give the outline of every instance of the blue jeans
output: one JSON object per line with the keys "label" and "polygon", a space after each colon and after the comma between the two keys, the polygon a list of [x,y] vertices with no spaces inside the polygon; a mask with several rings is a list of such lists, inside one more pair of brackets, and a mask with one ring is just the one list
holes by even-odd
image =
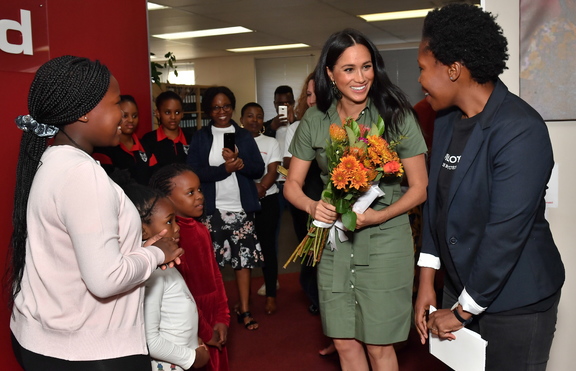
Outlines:
{"label": "blue jeans", "polygon": [[[475,321],[466,327],[478,333],[488,342],[486,353],[486,371],[545,371],[556,327],[558,305],[560,298],[560,290],[553,305],[548,309],[542,312],[512,315],[493,313],[484,313],[475,317]],[[443,308],[449,308],[457,301],[457,297],[445,288],[444,293]]]}

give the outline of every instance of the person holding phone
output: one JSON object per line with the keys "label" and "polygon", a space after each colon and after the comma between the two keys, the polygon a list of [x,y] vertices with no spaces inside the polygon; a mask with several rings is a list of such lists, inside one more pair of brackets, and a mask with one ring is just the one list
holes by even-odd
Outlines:
{"label": "person holding phone", "polygon": [[[276,138],[282,147],[287,127],[297,120],[294,109],[295,100],[294,97],[293,90],[290,86],[284,85],[276,87],[274,94],[274,106],[278,114],[272,119],[264,122],[264,126],[265,130],[264,134]],[[280,134],[280,139],[276,136]]]}
{"label": "person holding phone", "polygon": [[235,272],[240,303],[234,308],[239,320],[249,331],[257,329],[258,325],[251,315],[249,302],[251,274],[251,269],[260,266],[263,261],[263,255],[255,232],[254,213],[261,209],[258,194],[254,180],[259,179],[264,173],[265,166],[256,143],[251,133],[237,125],[232,119],[236,101],[235,96],[229,88],[222,86],[207,88],[202,98],[202,110],[211,117],[210,124],[194,134],[191,140],[187,162],[199,177],[205,198],[205,212],[202,220],[210,232],[217,261],[221,268],[230,263]]}

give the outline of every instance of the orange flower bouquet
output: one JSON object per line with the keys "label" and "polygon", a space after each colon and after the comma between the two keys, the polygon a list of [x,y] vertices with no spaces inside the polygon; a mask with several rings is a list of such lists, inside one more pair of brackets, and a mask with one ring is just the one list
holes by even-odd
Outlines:
{"label": "orange flower bouquet", "polygon": [[382,137],[384,130],[384,122],[380,116],[377,124],[373,124],[370,129],[349,118],[343,126],[332,124],[330,128],[330,138],[325,149],[327,157],[330,178],[321,196],[324,201],[335,206],[337,212],[342,216],[335,223],[331,224],[313,221],[307,235],[296,248],[286,263],[284,267],[300,258],[309,265],[315,266],[320,260],[324,246],[329,242],[332,249],[336,248],[335,239],[336,231],[341,242],[347,240],[345,230],[355,231],[357,214],[363,213],[377,197],[384,195],[378,185],[382,177],[402,177],[404,172],[403,167],[397,154],[394,149],[398,142],[389,143]]}

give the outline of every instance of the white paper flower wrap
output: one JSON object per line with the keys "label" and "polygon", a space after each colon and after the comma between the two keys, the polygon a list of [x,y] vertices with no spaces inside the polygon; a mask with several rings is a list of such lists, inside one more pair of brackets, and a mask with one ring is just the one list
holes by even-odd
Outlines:
{"label": "white paper flower wrap", "polygon": [[[338,233],[338,237],[341,242],[349,240],[345,233],[348,229],[343,224],[340,218],[332,223],[325,223],[320,221],[314,220],[313,225],[320,228],[330,229],[328,238],[328,242],[332,251],[336,250],[336,233]],[[358,214],[363,214],[368,208],[378,197],[382,197],[385,193],[381,190],[377,183],[373,183],[369,190],[362,194],[354,204],[351,210]]]}

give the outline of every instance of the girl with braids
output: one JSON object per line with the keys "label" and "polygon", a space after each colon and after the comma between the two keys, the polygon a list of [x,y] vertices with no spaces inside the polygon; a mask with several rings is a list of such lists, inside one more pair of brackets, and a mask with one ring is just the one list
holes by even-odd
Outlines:
{"label": "girl with braids", "polygon": [[[64,56],[49,61],[39,68],[31,85],[28,102],[29,115],[16,118],[17,126],[23,130],[18,163],[13,219],[14,230],[11,241],[12,264],[10,273],[13,310],[10,323],[13,348],[17,359],[25,370],[142,370],[150,367],[145,338],[142,305],[144,290],[143,284],[157,266],[177,260],[182,251],[174,240],[155,235],[142,247],[142,229],[138,212],[122,191],[91,156],[94,146],[118,146],[122,115],[118,82],[104,65],[84,58]],[[52,145],[47,147],[48,137],[54,137]]]}
{"label": "girl with braids", "polygon": [[391,83],[385,71],[383,60],[373,43],[357,30],[347,29],[332,35],[324,45],[314,76],[316,100],[316,106],[308,109],[301,121],[289,149],[292,154],[289,173],[284,190],[286,198],[296,207],[307,212],[317,220],[328,223],[334,222],[338,218],[335,207],[321,200],[315,201],[304,194],[302,187],[312,160],[317,159],[322,172],[323,182],[327,181],[327,160],[324,148],[329,137],[329,127],[332,123],[343,124],[349,117],[367,126],[377,122],[380,115],[387,126],[384,135],[387,140],[401,140],[396,149],[403,163],[409,187],[405,194],[401,192],[400,181],[381,180],[379,185],[386,195],[375,201],[364,214],[358,214],[355,232],[348,232],[348,241],[342,242],[336,237],[336,246],[325,247],[318,269],[318,282],[320,311],[325,334],[333,338],[343,369],[368,370],[370,365],[375,370],[399,370],[393,344],[407,339],[411,321],[411,308],[413,273],[413,242],[407,211],[424,201],[426,197],[427,174],[424,157],[426,147],[410,104],[400,89]]}
{"label": "girl with braids", "polygon": [[186,252],[182,257],[182,263],[178,268],[195,300],[197,305],[199,314],[198,335],[208,347],[210,354],[210,361],[205,367],[205,371],[228,371],[229,367],[226,344],[230,317],[227,298],[221,274],[216,260],[209,230],[196,219],[201,217],[204,211],[204,196],[200,188],[200,180],[190,167],[184,164],[174,163],[159,169],[151,178],[150,185],[173,202],[176,214],[176,221],[180,229],[180,242]]}
{"label": "girl with braids", "polygon": [[[176,269],[156,269],[146,282],[144,307],[147,343],[152,361],[152,371],[159,370],[175,370],[179,371],[202,367],[209,361],[209,354],[207,348],[198,337],[198,312],[195,301],[182,276]],[[174,206],[170,200],[151,188],[133,183],[129,183],[122,187],[130,199],[135,205],[140,215],[142,223],[142,237],[144,241],[166,229],[165,237],[179,238],[180,227],[176,223]]]}

